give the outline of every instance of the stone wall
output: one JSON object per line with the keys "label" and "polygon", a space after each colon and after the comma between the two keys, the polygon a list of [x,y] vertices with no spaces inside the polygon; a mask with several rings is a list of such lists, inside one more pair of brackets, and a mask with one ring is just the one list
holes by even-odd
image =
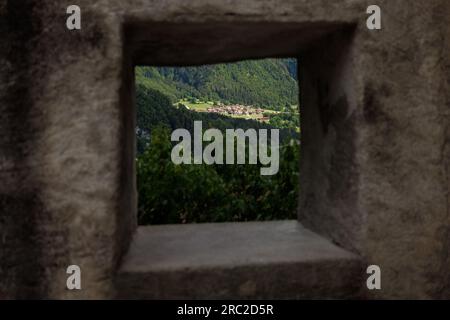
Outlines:
{"label": "stone wall", "polygon": [[383,29],[379,32],[368,32],[363,24],[359,24],[352,37],[348,32],[343,38],[330,37],[316,48],[312,48],[304,55],[303,66],[304,98],[302,124],[303,135],[301,193],[299,218],[306,225],[345,247],[363,255],[369,263],[381,266],[383,278],[383,290],[369,295],[393,298],[449,298],[448,259],[450,233],[448,160],[449,126],[448,73],[448,29],[449,5],[442,2],[405,3],[388,1],[378,3],[383,9]]}
{"label": "stone wall", "polygon": [[[0,298],[108,298],[114,295],[112,278],[135,228],[134,145],[133,64],[199,64],[269,56],[297,56],[300,60],[302,103],[302,169],[299,219],[309,228],[358,253],[382,268],[383,290],[367,297],[404,298],[450,298],[449,253],[450,246],[449,187],[449,33],[450,4],[447,0],[395,1],[380,0],[377,4],[382,8],[382,31],[369,31],[365,26],[369,1],[359,0],[330,1],[220,0],[129,0],[75,1],[82,8],[82,31],[70,31],[65,28],[66,9],[72,2],[52,0],[0,0],[0,246]],[[66,266],[77,263],[83,270],[83,291],[66,291]]]}

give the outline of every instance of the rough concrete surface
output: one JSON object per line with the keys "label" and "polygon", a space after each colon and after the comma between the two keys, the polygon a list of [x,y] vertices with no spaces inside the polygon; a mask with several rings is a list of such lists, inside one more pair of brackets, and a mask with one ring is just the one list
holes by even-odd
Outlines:
{"label": "rough concrete surface", "polygon": [[[382,268],[383,290],[363,294],[368,298],[450,298],[450,200],[449,195],[450,121],[449,70],[450,1],[444,0],[418,0],[376,1],[382,9],[382,31],[369,31],[366,27],[366,8],[372,2],[364,0],[319,1],[301,0],[163,0],[120,0],[76,1],[82,9],[82,31],[68,31],[65,26],[67,2],[58,0],[0,0],[0,298],[106,298],[116,296],[113,278],[136,227],[136,196],[134,178],[134,123],[132,65],[137,64],[192,64],[232,61],[238,59],[269,56],[297,56],[300,63],[302,143],[299,219],[305,226],[363,257],[368,264],[377,264]],[[83,291],[66,291],[66,269],[69,264],[79,264],[83,271]],[[203,44],[209,50],[198,50]]]}
{"label": "rough concrete surface", "polygon": [[119,298],[137,299],[178,298],[182,299],[203,298],[226,298],[230,299],[243,298],[255,299],[260,298],[350,298],[358,297],[359,290],[365,283],[361,261],[357,256],[338,247],[327,240],[304,228],[296,221],[276,221],[274,222],[258,222],[176,225],[139,227],[123,264],[117,275],[117,282]]}

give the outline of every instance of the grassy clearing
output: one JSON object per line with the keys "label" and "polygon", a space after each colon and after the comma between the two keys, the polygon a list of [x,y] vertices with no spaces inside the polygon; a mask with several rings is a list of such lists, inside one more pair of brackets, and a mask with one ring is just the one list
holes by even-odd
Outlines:
{"label": "grassy clearing", "polygon": [[[180,103],[184,105],[190,109],[188,110],[190,110],[198,112],[207,112],[207,109],[211,107],[215,107],[214,102],[210,101],[204,102],[206,101],[199,101],[195,103],[191,102],[186,99],[182,99],[175,103],[175,107],[176,106]],[[259,120],[264,117],[263,114],[240,115],[236,114],[223,114],[226,116],[234,118],[249,119],[255,120]],[[263,109],[264,113],[277,114],[281,112],[273,110],[267,109]]]}
{"label": "grassy clearing", "polygon": [[213,102],[205,102],[193,103],[186,100],[181,100],[175,104],[178,105],[178,103],[180,103],[186,106],[191,110],[199,112],[206,112],[208,108],[213,106]]}

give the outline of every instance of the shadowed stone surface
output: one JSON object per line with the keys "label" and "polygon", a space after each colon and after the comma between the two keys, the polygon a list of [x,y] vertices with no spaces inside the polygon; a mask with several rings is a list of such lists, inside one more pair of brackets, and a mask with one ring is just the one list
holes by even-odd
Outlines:
{"label": "shadowed stone surface", "polygon": [[364,283],[362,263],[357,256],[334,245],[327,240],[304,228],[297,221],[277,221],[269,222],[228,223],[156,226],[139,227],[132,243],[131,247],[117,276],[117,282],[119,298],[158,299],[182,299],[201,298],[205,299],[234,298],[348,298],[357,296],[358,290]]}
{"label": "shadowed stone surface", "polygon": [[[77,0],[82,12],[82,31],[68,31],[65,25],[67,3],[59,0],[0,0],[0,199],[0,298],[106,298],[115,296],[112,279],[136,227],[136,202],[134,158],[133,64],[199,64],[268,56],[296,56],[300,62],[300,75],[302,143],[299,219],[305,227],[360,255],[367,263],[380,265],[382,272],[382,290],[363,293],[366,298],[450,298],[450,169],[450,54],[450,2],[446,0],[377,0],[382,10],[382,31],[369,31],[366,27],[366,8],[373,2],[364,0],[329,1],[325,0],[160,0]],[[80,265],[83,276],[83,291],[66,291],[66,267],[71,264]]]}

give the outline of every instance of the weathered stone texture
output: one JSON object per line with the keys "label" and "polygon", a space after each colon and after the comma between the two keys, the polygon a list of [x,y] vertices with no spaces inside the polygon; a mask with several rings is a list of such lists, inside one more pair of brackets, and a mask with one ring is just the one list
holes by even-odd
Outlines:
{"label": "weathered stone texture", "polygon": [[448,259],[450,218],[449,214],[448,145],[449,106],[448,93],[448,43],[449,39],[448,24],[450,5],[443,2],[419,2],[411,3],[386,1],[378,3],[382,9],[383,31],[368,32],[364,24],[359,24],[351,40],[334,43],[331,39],[305,55],[306,60],[303,80],[305,85],[302,124],[303,134],[301,194],[299,217],[307,226],[329,237],[338,243],[365,256],[369,264],[378,264],[383,270],[383,290],[367,296],[398,298],[440,298],[449,297]]}
{"label": "weathered stone texture", "polygon": [[[65,24],[67,2],[57,0],[0,0],[0,298],[105,298],[114,296],[113,275],[135,227],[134,134],[132,64],[198,64],[268,56],[296,56],[300,58],[303,138],[301,195],[298,218],[307,226],[382,268],[384,290],[366,297],[450,298],[450,245],[449,188],[450,130],[449,62],[450,4],[447,0],[395,1],[381,0],[383,30],[370,32],[365,26],[366,8],[371,2],[363,0],[326,1],[292,0],[284,1],[154,0],[120,0],[76,1],[82,9],[82,31],[67,31]],[[81,265],[83,272],[83,291],[70,292],[65,289],[65,268],[71,263]]]}
{"label": "weathered stone texture", "polygon": [[124,299],[234,299],[238,297],[246,299],[331,299],[357,298],[363,283],[364,269],[358,256],[340,248],[314,233],[304,228],[296,221],[268,221],[264,222],[227,223],[154,226],[146,226],[140,227],[119,271],[117,277],[118,297]]}
{"label": "weathered stone texture", "polygon": [[[120,24],[94,8],[83,12],[83,33],[69,32],[65,26],[65,5],[59,1],[8,1],[1,11],[1,34],[7,36],[2,41],[1,88],[0,149],[1,155],[0,176],[2,249],[0,253],[0,292],[7,297],[106,297],[112,290],[109,278],[113,275],[113,268],[119,254],[119,247],[114,246],[116,237],[123,230],[132,230],[126,226],[132,215],[119,215],[119,208],[125,209],[119,199],[126,185],[120,176],[122,163],[121,152],[125,146],[121,139],[123,129],[119,90],[122,84],[122,52]],[[65,270],[69,264],[78,264],[83,270],[83,292],[69,292],[65,290],[66,275]],[[133,212],[131,207],[124,211]]]}

